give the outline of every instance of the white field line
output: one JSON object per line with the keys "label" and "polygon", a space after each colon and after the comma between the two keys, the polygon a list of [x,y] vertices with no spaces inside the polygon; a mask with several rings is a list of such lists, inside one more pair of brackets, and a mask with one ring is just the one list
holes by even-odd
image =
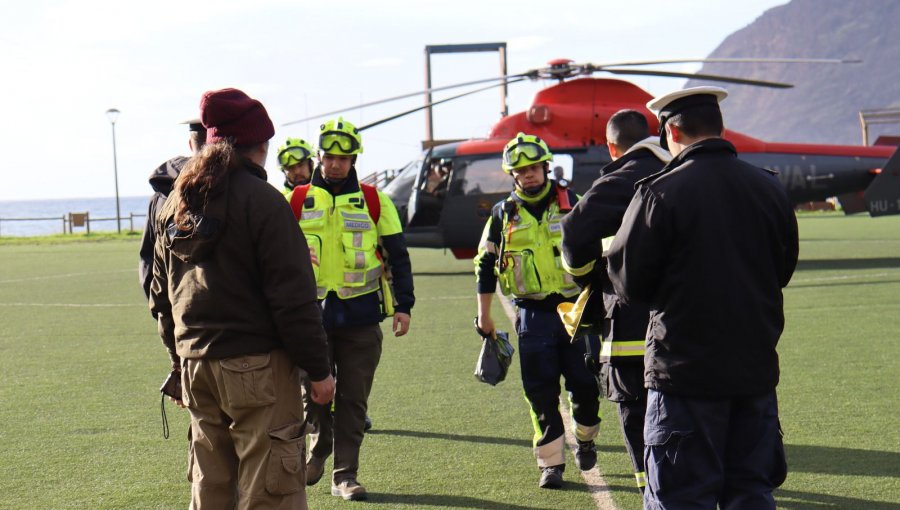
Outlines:
{"label": "white field line", "polygon": [[[586,483],[590,494],[598,510],[616,510],[616,507],[612,499],[609,488],[597,466],[589,470],[580,472]],[[576,439],[572,430],[572,419],[568,411],[568,402],[561,394],[560,403],[560,410],[566,430],[565,439],[568,446],[574,452],[577,448]],[[510,321],[515,325],[516,312],[510,300],[505,296],[500,295],[500,301]]]}
{"label": "white field line", "polygon": [[14,279],[0,280],[0,284],[47,280],[94,275],[107,275],[115,273],[131,272],[135,272],[135,269],[121,269],[119,270],[115,270],[99,272],[88,272],[70,273],[50,275],[22,278]]}

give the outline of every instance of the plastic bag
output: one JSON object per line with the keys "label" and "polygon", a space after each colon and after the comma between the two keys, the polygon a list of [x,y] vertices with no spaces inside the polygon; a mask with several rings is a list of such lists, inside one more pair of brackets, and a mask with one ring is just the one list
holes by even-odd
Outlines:
{"label": "plastic bag", "polygon": [[488,384],[495,385],[504,380],[510,367],[515,350],[509,341],[508,333],[501,331],[495,331],[493,335],[486,335],[478,328],[476,319],[476,330],[482,338],[482,347],[477,361],[474,375],[480,381]]}

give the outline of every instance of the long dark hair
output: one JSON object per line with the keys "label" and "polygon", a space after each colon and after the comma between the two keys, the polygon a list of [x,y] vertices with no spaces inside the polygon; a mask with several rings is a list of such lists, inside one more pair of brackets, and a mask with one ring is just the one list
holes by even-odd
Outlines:
{"label": "long dark hair", "polygon": [[204,145],[202,149],[188,161],[175,183],[174,189],[179,195],[179,199],[174,217],[177,228],[181,231],[188,231],[194,228],[192,213],[196,214],[202,212],[205,207],[208,195],[223,179],[233,166],[237,165],[236,151],[234,146],[226,141]]}

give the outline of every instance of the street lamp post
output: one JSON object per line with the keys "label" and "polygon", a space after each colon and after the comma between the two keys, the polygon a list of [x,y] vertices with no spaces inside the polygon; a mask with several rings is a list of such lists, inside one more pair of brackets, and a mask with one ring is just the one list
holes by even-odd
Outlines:
{"label": "street lamp post", "polygon": [[114,163],[115,192],[116,204],[116,211],[117,229],[118,233],[121,233],[121,222],[120,205],[118,185],[117,168],[116,142],[115,131],[115,124],[120,112],[117,108],[107,109],[106,114],[111,123],[112,131],[113,157]]}

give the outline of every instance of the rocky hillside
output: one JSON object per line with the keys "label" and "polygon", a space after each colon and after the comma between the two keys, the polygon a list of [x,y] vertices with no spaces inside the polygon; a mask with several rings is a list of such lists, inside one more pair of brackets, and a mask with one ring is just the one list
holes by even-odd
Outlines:
{"label": "rocky hillside", "polygon": [[[705,64],[701,72],[794,83],[794,89],[773,89],[725,84],[731,95],[723,104],[726,125],[730,128],[767,141],[860,144],[862,139],[858,116],[859,110],[900,106],[900,0],[793,0],[786,4],[768,10],[751,24],[727,37],[709,57],[793,57],[862,59],[860,64]],[[900,134],[900,124],[870,127],[870,144],[880,134]],[[686,87],[710,83],[691,80]]]}

